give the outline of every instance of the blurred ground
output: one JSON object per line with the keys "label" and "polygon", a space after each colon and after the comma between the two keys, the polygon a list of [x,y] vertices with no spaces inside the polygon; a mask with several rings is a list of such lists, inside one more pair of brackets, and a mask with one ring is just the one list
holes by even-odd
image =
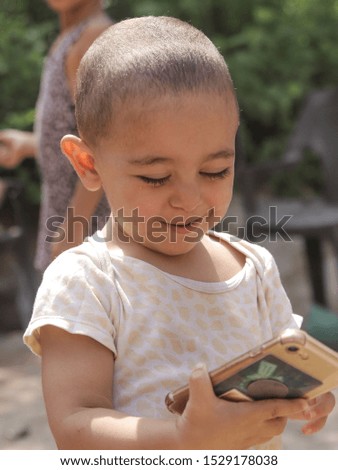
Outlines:
{"label": "blurred ground", "polygon": [[18,331],[0,336],[0,449],[54,449],[55,447],[46,419],[43,403],[40,380],[40,360],[27,350],[22,341],[22,333]]}
{"label": "blurred ground", "polygon": [[[15,331],[0,335],[0,449],[56,449],[48,427],[44,409],[40,381],[40,363],[38,358],[32,355],[22,343],[22,331]],[[303,253],[303,247],[301,239],[296,239],[292,242],[277,242],[265,244],[275,257],[281,273],[282,280],[294,307],[295,312],[305,317],[311,305],[311,298]],[[326,426],[321,432],[312,436],[302,436],[300,422],[292,422],[288,425],[284,440],[285,448],[303,450],[303,449],[338,450],[338,405],[337,405]],[[336,263],[328,248],[327,253],[327,279],[329,290],[331,294],[330,306],[333,311],[338,312],[337,278]],[[239,210],[235,202],[230,209],[237,215]],[[338,402],[338,389],[335,393]]]}

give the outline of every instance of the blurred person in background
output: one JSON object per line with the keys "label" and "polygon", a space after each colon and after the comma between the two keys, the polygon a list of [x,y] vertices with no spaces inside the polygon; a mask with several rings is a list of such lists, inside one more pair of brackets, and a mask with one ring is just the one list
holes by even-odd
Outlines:
{"label": "blurred person in background", "polygon": [[48,6],[58,15],[59,25],[59,34],[51,46],[44,63],[36,109],[34,132],[28,132],[15,129],[0,130],[0,166],[11,169],[19,165],[24,159],[33,157],[37,158],[42,180],[40,215],[35,268],[42,273],[51,261],[63,251],[82,242],[85,237],[103,226],[110,210],[102,190],[92,192],[85,189],[72,167],[60,150],[60,139],[67,133],[77,133],[74,109],[74,92],[76,72],[82,57],[91,44],[112,22],[103,9],[102,0],[47,0]]}

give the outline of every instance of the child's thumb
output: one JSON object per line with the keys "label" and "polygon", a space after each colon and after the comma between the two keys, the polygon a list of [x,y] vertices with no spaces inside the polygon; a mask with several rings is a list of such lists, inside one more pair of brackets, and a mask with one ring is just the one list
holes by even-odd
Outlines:
{"label": "child's thumb", "polygon": [[191,374],[189,382],[189,400],[191,404],[199,402],[204,402],[210,400],[210,398],[214,397],[214,393],[210,377],[205,364],[203,363],[198,363],[194,368]]}

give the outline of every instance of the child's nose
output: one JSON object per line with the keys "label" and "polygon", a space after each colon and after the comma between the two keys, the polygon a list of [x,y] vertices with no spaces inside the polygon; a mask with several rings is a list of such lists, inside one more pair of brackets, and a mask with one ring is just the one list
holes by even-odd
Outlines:
{"label": "child's nose", "polygon": [[195,183],[188,184],[182,184],[175,187],[170,199],[170,203],[172,207],[183,210],[190,213],[196,209],[199,205],[201,201],[201,193],[199,185]]}

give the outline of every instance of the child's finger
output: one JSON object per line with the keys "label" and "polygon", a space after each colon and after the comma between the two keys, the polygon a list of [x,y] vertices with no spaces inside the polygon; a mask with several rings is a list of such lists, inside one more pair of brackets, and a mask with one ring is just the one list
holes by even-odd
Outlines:
{"label": "child's finger", "polygon": [[263,400],[253,403],[253,405],[260,406],[260,412],[263,419],[267,420],[282,417],[290,417],[297,414],[307,412],[310,408],[309,403],[304,399],[301,398],[297,399],[273,399]]}
{"label": "child's finger", "polygon": [[274,436],[282,434],[287,424],[288,419],[284,417],[278,417],[280,418],[276,418],[266,421],[265,424],[270,431],[269,438],[271,438],[271,436]]}
{"label": "child's finger", "polygon": [[330,392],[329,392],[312,399],[308,400],[309,409],[291,417],[291,419],[306,420],[312,420],[321,418],[326,416],[330,414],[333,409],[335,405],[335,399],[334,395]]}
{"label": "child's finger", "polygon": [[327,416],[325,416],[318,419],[310,421],[305,425],[302,428],[302,432],[307,435],[315,433],[321,430],[324,426],[327,420]]}
{"label": "child's finger", "polygon": [[326,416],[331,413],[331,412],[335,406],[335,399],[334,395],[330,392],[321,395],[313,399],[308,402],[311,408],[311,410],[315,412],[317,418]]}
{"label": "child's finger", "polygon": [[201,402],[206,402],[215,397],[211,381],[205,364],[199,363],[193,370],[190,377],[189,382],[189,400],[191,404]]}

